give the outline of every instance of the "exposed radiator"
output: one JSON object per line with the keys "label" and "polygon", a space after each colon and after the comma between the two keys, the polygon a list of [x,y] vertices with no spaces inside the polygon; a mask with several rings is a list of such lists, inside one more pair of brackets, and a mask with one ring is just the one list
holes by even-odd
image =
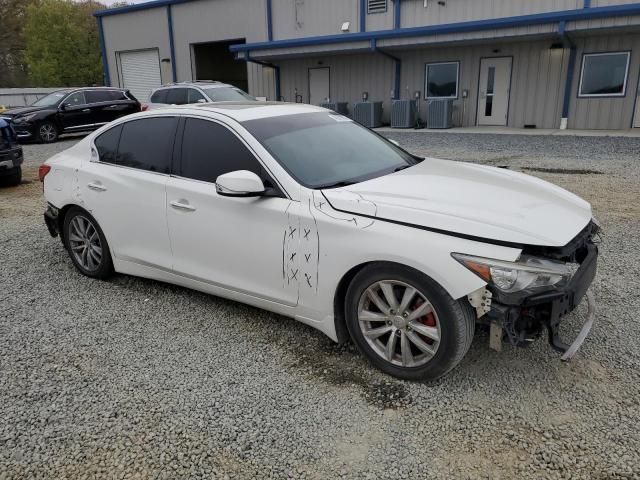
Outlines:
{"label": "exposed radiator", "polygon": [[353,113],[353,119],[357,122],[369,128],[374,128],[382,125],[382,102],[362,102],[354,104]]}

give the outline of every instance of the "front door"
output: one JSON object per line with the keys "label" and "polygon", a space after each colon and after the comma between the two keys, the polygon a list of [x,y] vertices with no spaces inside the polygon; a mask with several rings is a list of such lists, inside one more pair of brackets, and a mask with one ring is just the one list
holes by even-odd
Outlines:
{"label": "front door", "polygon": [[297,281],[286,282],[284,267],[299,261],[294,255],[285,259],[287,238],[298,239],[298,226],[291,223],[299,204],[286,198],[277,196],[244,198],[220,196],[216,191],[215,180],[222,174],[238,170],[252,171],[262,178],[266,186],[273,185],[261,164],[240,138],[226,126],[210,120],[186,118],[180,155],[181,159],[178,175],[170,178],[167,184],[167,216],[175,273],[215,287],[289,306],[296,306],[301,273],[295,273]]}
{"label": "front door", "polygon": [[502,57],[500,58],[485,58],[481,60],[477,120],[478,125],[507,126],[511,77],[512,61],[512,57]]}
{"label": "front door", "polygon": [[329,67],[324,67],[320,68],[309,68],[309,103],[312,105],[319,105],[326,102],[330,97],[330,71]]}
{"label": "front door", "polygon": [[94,123],[91,107],[87,103],[84,92],[80,91],[72,94],[67,97],[60,106],[59,116],[63,130],[80,130],[86,128],[87,125]]}

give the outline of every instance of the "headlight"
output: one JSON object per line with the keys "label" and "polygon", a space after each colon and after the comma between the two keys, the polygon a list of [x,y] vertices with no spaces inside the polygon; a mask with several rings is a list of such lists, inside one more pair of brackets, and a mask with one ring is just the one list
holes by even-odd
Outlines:
{"label": "headlight", "polygon": [[18,124],[27,122],[31,120],[35,117],[36,113],[31,113],[33,114],[28,114],[16,117],[14,117],[13,122]]}
{"label": "headlight", "polygon": [[453,258],[484,280],[504,292],[513,292],[540,287],[563,286],[570,280],[579,266],[575,264],[570,264],[538,257],[523,255],[515,262],[510,262],[456,253],[452,253]]}

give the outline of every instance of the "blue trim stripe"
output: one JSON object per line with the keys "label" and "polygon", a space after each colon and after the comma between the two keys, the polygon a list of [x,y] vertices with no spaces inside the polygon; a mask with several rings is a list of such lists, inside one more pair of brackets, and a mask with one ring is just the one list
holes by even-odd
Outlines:
{"label": "blue trim stripe", "polygon": [[231,45],[230,50],[236,52],[254,50],[264,50],[280,48],[342,43],[349,42],[411,37],[451,33],[456,33],[528,26],[543,24],[623,16],[640,14],[640,3],[562,11],[466,22],[428,26],[345,34],[272,41],[273,42],[260,42],[249,44]]}
{"label": "blue trim stripe", "polygon": [[273,28],[272,17],[272,0],[266,0],[266,6],[267,28],[267,35],[268,41],[273,41]]}
{"label": "blue trim stripe", "polygon": [[171,5],[167,5],[167,13],[168,27],[169,41],[171,62],[172,72],[172,78],[173,82],[177,82],[177,77],[175,55],[174,36],[172,16],[172,12]]}
{"label": "blue trim stripe", "polygon": [[102,17],[97,17],[98,29],[99,41],[103,67],[103,82],[105,86],[111,86],[110,77],[106,47],[105,43],[103,26]]}

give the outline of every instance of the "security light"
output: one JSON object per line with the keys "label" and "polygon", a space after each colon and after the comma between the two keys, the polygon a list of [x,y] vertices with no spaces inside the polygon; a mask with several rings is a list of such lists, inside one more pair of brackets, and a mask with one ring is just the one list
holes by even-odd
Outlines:
{"label": "security light", "polygon": [[350,22],[347,21],[347,22],[342,23],[341,30],[343,32],[348,32],[350,28]]}

